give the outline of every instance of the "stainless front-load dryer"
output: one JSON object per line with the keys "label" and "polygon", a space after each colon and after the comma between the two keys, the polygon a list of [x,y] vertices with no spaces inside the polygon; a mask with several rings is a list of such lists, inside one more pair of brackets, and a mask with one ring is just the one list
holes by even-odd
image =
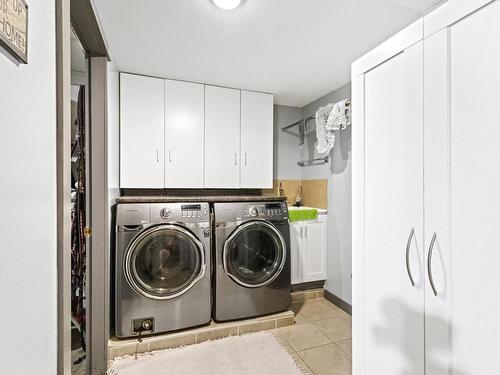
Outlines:
{"label": "stainless front-load dryer", "polygon": [[209,203],[181,204],[183,203],[147,204],[118,204],[116,214],[115,300],[115,328],[117,337],[129,337],[171,331],[210,323],[211,317],[210,225]]}
{"label": "stainless front-load dryer", "polygon": [[215,203],[214,208],[216,232],[215,250],[215,304],[214,319],[218,321],[227,321],[274,313],[286,310],[291,306],[289,225],[287,207],[285,202],[260,202],[248,203],[239,202],[237,203]]}

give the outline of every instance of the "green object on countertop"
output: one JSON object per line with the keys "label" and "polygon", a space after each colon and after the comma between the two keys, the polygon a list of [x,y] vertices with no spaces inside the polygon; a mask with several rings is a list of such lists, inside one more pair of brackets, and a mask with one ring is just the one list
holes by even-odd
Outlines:
{"label": "green object on countertop", "polygon": [[298,209],[289,209],[288,214],[289,220],[293,222],[296,221],[312,220],[317,219],[318,214],[318,210],[315,208],[300,208]]}

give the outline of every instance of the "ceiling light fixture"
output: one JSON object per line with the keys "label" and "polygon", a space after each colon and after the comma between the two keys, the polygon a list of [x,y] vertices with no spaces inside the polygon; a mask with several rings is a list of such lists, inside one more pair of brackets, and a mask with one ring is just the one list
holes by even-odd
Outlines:
{"label": "ceiling light fixture", "polygon": [[226,10],[231,10],[236,8],[241,4],[241,0],[213,0],[214,4],[218,6],[220,8]]}

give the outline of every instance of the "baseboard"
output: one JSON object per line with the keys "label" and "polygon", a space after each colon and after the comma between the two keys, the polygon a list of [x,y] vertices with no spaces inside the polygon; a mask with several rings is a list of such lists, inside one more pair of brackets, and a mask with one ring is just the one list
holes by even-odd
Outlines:
{"label": "baseboard", "polygon": [[320,289],[324,288],[324,283],[325,283],[324,279],[319,281],[308,282],[292,285],[291,288],[292,292],[303,291],[314,289]]}
{"label": "baseboard", "polygon": [[338,307],[347,313],[351,315],[352,315],[352,305],[346,302],[332,293],[325,289],[324,292],[324,298]]}

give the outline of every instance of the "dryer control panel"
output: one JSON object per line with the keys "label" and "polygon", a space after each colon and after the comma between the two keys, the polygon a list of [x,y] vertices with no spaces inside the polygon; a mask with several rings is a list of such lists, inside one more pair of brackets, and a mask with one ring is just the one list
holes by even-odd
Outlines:
{"label": "dryer control panel", "polygon": [[247,215],[243,215],[262,219],[269,219],[267,220],[277,219],[282,220],[288,217],[287,207],[285,202],[274,202],[272,203],[264,203],[249,205],[247,211]]}

